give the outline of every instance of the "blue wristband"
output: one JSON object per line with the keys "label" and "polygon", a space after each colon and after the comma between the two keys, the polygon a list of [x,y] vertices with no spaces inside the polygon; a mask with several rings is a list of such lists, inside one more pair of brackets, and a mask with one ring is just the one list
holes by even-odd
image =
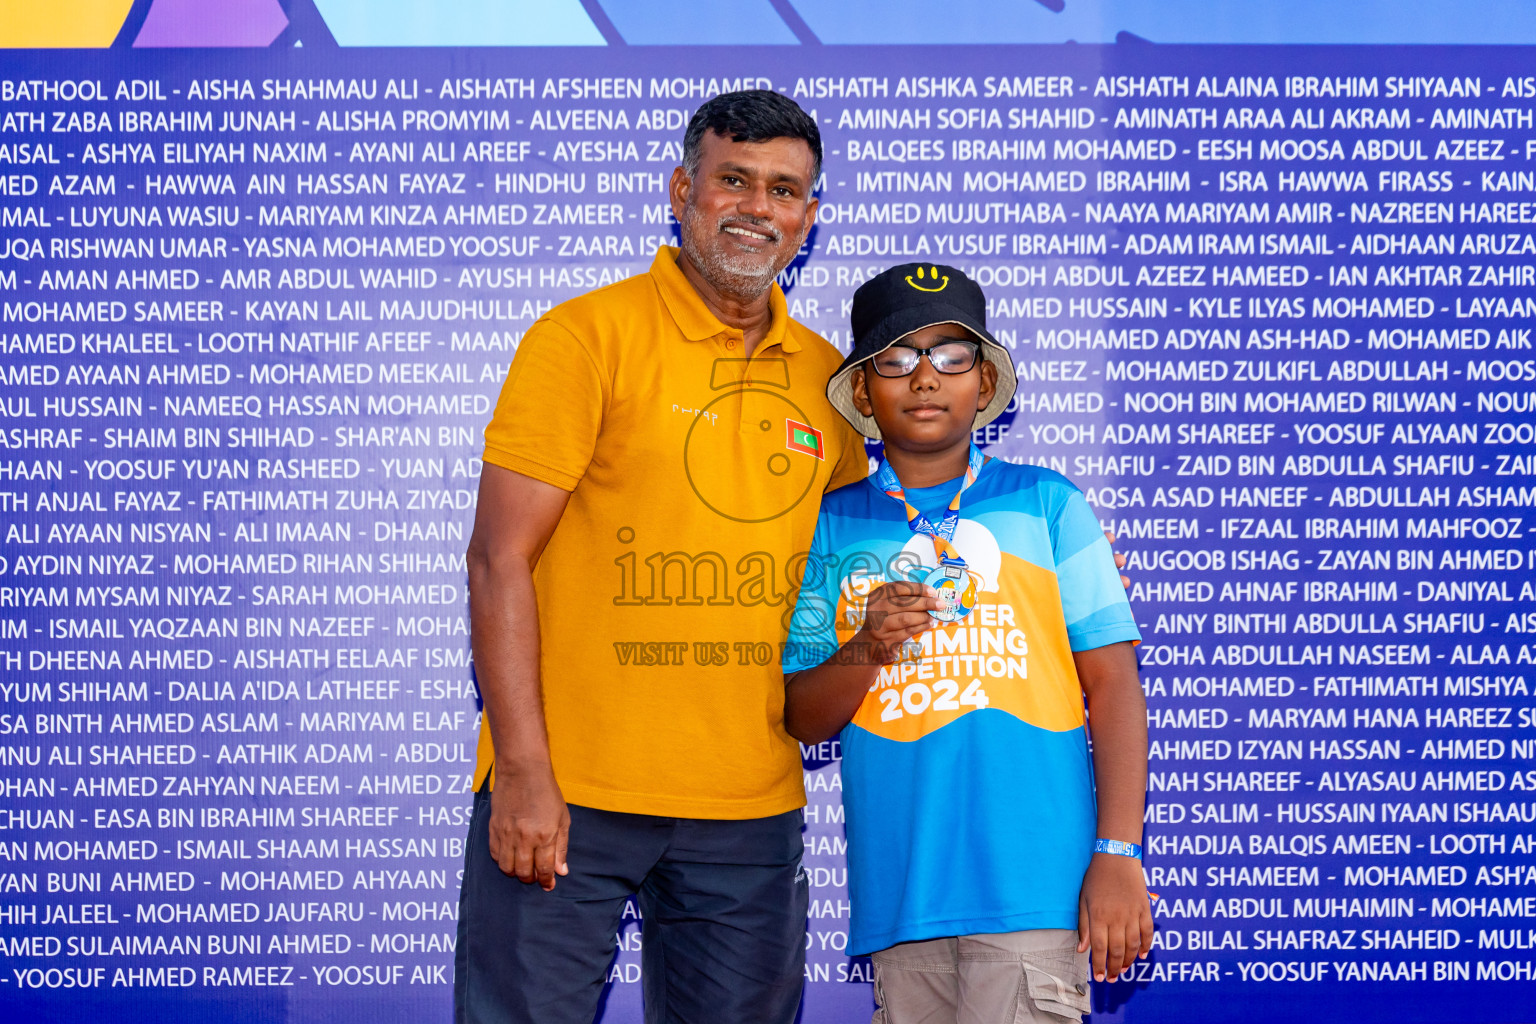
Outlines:
{"label": "blue wristband", "polygon": [[1123,856],[1139,860],[1142,860],[1142,847],[1136,844],[1113,839],[1097,839],[1094,845],[1094,852]]}

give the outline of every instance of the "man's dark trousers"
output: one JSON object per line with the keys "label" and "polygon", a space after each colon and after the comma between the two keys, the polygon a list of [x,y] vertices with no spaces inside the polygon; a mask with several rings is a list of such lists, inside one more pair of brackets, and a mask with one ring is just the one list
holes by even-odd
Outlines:
{"label": "man's dark trousers", "polygon": [[455,1024],[591,1024],[599,1004],[627,897],[636,894],[643,920],[642,987],[647,1024],[793,1024],[803,988],[808,884],[802,867],[802,813],[797,810],[767,818],[740,820],[670,818],[610,812],[571,805],[569,872],[550,893],[502,873],[488,852],[489,792],[477,794],[467,843],[455,962]]}

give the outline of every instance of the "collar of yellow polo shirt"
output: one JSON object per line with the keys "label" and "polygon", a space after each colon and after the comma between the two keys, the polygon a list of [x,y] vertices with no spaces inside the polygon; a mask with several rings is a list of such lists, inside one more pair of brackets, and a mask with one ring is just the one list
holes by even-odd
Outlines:
{"label": "collar of yellow polo shirt", "polygon": [[[814,331],[794,321],[779,285],[772,286],[770,330],[748,360],[741,330],[726,326],[710,311],[677,264],[677,249],[664,246],[647,272],[561,304],[528,329],[519,345],[486,437],[485,461],[569,490],[566,510],[535,569],[544,707],[556,777],[568,802],[614,811],[697,818],[750,818],[780,813],[804,804],[799,746],[784,732],[781,646],[823,492],[868,475],[862,440],[827,402],[824,387],[842,356]],[[495,761],[489,731],[482,727],[475,781],[485,780]]]}

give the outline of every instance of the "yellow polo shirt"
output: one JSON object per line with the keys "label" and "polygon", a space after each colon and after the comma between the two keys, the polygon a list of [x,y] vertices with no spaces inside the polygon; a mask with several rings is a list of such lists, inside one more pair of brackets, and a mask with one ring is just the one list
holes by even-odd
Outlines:
{"label": "yellow polo shirt", "polygon": [[[485,461],[571,491],[569,503],[534,571],[540,630],[543,697],[555,775],[567,802],[612,811],[683,817],[741,819],[778,814],[804,805],[800,750],[784,729],[781,649],[823,493],[868,475],[862,440],[825,399],[825,384],[842,359],[830,343],[789,318],[784,293],[774,285],[770,334],[744,359],[743,335],[713,316],[676,264],[677,249],[663,248],[647,272],[559,305],[523,336],[486,435]],[[482,727],[475,781],[483,780],[494,764],[490,733]]]}

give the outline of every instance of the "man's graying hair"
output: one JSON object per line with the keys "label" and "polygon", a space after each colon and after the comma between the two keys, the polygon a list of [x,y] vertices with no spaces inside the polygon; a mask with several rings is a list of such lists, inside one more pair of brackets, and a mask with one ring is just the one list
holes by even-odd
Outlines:
{"label": "man's graying hair", "polygon": [[779,138],[797,138],[806,142],[813,155],[812,191],[820,177],[823,153],[820,133],[816,122],[791,99],[777,92],[759,89],[722,94],[711,99],[698,108],[686,129],[683,150],[683,169],[690,179],[696,175],[699,166],[701,143],[707,131],[726,136],[736,142],[763,142]]}

